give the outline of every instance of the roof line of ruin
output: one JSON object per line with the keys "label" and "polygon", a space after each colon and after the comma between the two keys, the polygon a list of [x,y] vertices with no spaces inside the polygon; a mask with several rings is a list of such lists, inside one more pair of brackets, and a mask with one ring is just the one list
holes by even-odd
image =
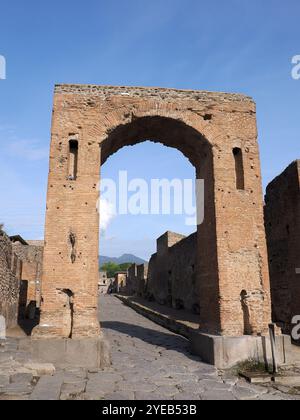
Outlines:
{"label": "roof line of ruin", "polygon": [[55,93],[71,93],[84,94],[88,93],[93,94],[109,94],[129,96],[141,96],[139,94],[153,96],[164,94],[165,95],[175,95],[173,94],[192,97],[192,99],[198,100],[211,98],[242,102],[254,102],[253,98],[247,95],[238,93],[215,92],[203,90],[194,90],[158,87],[144,87],[122,86],[103,85],[83,84],[55,84]]}
{"label": "roof line of ruin", "polygon": [[271,189],[276,188],[277,183],[290,172],[293,171],[300,173],[300,159],[295,159],[297,160],[292,161],[287,167],[268,184],[266,189],[266,193],[271,190]]}

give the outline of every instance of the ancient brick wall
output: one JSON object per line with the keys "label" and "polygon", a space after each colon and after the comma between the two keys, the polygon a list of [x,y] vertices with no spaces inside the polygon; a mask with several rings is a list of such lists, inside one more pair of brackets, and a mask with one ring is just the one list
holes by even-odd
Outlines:
{"label": "ancient brick wall", "polygon": [[149,267],[148,264],[137,265],[137,295],[141,297],[144,297],[146,290],[147,285],[148,271]]}
{"label": "ancient brick wall", "polygon": [[168,305],[178,309],[185,309],[195,313],[199,313],[200,307],[200,303],[199,290],[197,282],[197,233],[187,237],[172,232],[168,232],[157,240],[157,253],[153,255],[150,261],[148,269],[148,276],[145,297],[151,300],[154,300],[163,305]]}
{"label": "ancient brick wall", "polygon": [[128,272],[126,284],[126,293],[129,295],[136,295],[138,292],[138,283],[137,270],[137,266],[138,265],[134,264],[129,267]]}
{"label": "ancient brick wall", "polygon": [[19,299],[20,281],[19,279],[22,265],[19,259],[14,254],[12,244],[8,236],[4,232],[0,227],[0,315],[4,316],[6,320],[6,325],[8,329],[17,325],[18,317]]}
{"label": "ancient brick wall", "polygon": [[25,315],[28,307],[40,307],[41,293],[42,268],[43,266],[43,255],[44,245],[43,241],[28,241],[24,244],[16,240],[13,244],[13,250],[14,252],[22,262],[23,267],[21,281],[20,308],[23,308],[23,315]]}
{"label": "ancient brick wall", "polygon": [[280,325],[285,333],[290,333],[291,319],[296,315],[300,315],[300,276],[296,270],[300,268],[300,160],[294,162],[268,186],[265,199],[266,203],[265,208],[265,221],[268,249],[271,286],[273,320]]}
{"label": "ancient brick wall", "polygon": [[[195,167],[196,177],[205,181],[205,218],[198,228],[197,255],[199,264],[198,277],[200,303],[199,325],[202,332],[232,336],[242,335],[245,331],[245,314],[249,314],[250,334],[259,334],[267,332],[271,316],[269,278],[263,212],[263,202],[255,102],[245,95],[155,88],[114,87],[87,85],[57,85],[55,89],[53,113],[47,203],[46,230],[43,275],[43,301],[40,327],[34,331],[34,337],[70,337],[76,338],[99,336],[100,331],[97,306],[98,299],[99,216],[96,210],[99,194],[97,187],[99,180],[99,168],[113,154],[123,147],[137,144],[148,139],[177,149],[185,155]],[[69,316],[73,316],[70,332]]]}

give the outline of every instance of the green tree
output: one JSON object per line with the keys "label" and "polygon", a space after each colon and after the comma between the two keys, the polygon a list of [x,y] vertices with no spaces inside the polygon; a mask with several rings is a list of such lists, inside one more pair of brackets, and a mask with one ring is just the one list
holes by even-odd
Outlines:
{"label": "green tree", "polygon": [[119,265],[120,269],[119,271],[127,271],[132,265],[132,263],[124,263]]}
{"label": "green tree", "polygon": [[112,262],[108,262],[101,266],[100,270],[106,272],[109,279],[115,277],[116,273],[120,271],[127,271],[128,269],[132,264],[130,263],[126,263],[118,265],[118,264]]}

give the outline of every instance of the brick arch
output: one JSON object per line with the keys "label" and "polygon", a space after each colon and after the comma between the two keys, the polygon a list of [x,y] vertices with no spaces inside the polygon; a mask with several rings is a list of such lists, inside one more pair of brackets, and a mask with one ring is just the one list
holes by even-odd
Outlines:
{"label": "brick arch", "polygon": [[160,143],[166,146],[174,148],[182,152],[185,157],[188,158],[192,165],[196,167],[200,160],[207,154],[212,152],[212,148],[210,144],[202,133],[187,124],[181,120],[169,117],[165,117],[161,115],[155,115],[139,117],[133,116],[130,123],[124,123],[110,130],[108,135],[105,140],[101,142],[101,164],[105,163],[108,158],[124,146],[131,146],[149,140],[153,142]]}
{"label": "brick arch", "polygon": [[204,111],[200,112],[190,109],[183,109],[175,103],[166,102],[157,107],[157,101],[149,100],[144,101],[143,103],[126,104],[121,107],[116,105],[113,110],[109,110],[105,115],[100,115],[99,126],[102,130],[104,139],[107,134],[119,126],[130,123],[136,119],[148,117],[159,117],[169,119],[183,123],[187,126],[193,128],[203,134],[210,143],[214,143],[215,136],[217,136],[218,125],[213,123],[212,118],[212,114],[208,114]]}
{"label": "brick arch", "polygon": [[[67,85],[58,85],[55,89],[47,205],[43,278],[43,300],[41,324],[34,332],[35,337],[97,337],[101,332],[97,316],[98,253],[99,243],[99,219],[95,206],[98,196],[99,167],[109,156],[120,148],[149,138],[181,150],[190,160],[196,168],[197,177],[205,179],[207,183],[205,190],[205,221],[198,229],[198,259],[200,303],[200,330],[207,333],[231,336],[244,335],[244,315],[241,303],[241,292],[246,289],[249,296],[249,307],[251,330],[255,334],[262,334],[267,328],[270,317],[269,284],[263,213],[263,203],[255,112],[255,105],[251,98],[241,95],[168,89]],[[242,166],[243,183],[237,181],[238,164]],[[239,148],[239,160],[234,154]],[[75,173],[70,174],[70,165]]]}
{"label": "brick arch", "polygon": [[[221,330],[221,319],[219,301],[219,286],[217,281],[218,275],[217,242],[216,235],[215,193],[213,161],[213,146],[202,133],[186,123],[192,124],[193,115],[189,112],[183,113],[166,111],[160,107],[158,111],[155,107],[147,110],[142,110],[130,116],[130,122],[126,122],[124,115],[128,115],[128,111],[116,112],[107,119],[114,122],[113,127],[107,127],[107,137],[100,142],[101,154],[101,164],[104,164],[109,157],[125,146],[132,146],[146,140],[150,140],[178,150],[188,159],[195,169],[197,178],[205,180],[205,221],[197,227],[198,233],[198,271],[197,287],[199,295],[203,297],[199,303],[201,315],[199,322],[204,330],[217,332]],[[207,123],[200,123],[195,119],[194,124],[210,136],[214,133],[217,139],[216,129],[212,130]],[[201,274],[206,272],[206,278]],[[206,248],[203,243],[209,244]]]}

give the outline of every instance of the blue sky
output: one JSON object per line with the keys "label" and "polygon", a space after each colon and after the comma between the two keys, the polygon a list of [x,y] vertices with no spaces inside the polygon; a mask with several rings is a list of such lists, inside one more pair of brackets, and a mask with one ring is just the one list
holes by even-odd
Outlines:
{"label": "blue sky", "polygon": [[[296,81],[291,78],[292,56],[300,54],[299,31],[300,5],[298,0],[281,1],[277,0],[213,0],[209,2],[201,0],[108,0],[65,1],[1,0],[0,54],[7,58],[7,80],[0,80],[0,220],[4,222],[9,233],[20,233],[26,238],[42,238],[43,232],[53,87],[55,83],[86,83],[122,85],[157,86],[218,91],[240,92],[253,96],[257,103],[259,134],[264,185],[283,170],[291,161],[299,157],[299,128],[300,80]],[[102,240],[101,253],[113,256],[129,251],[146,258],[155,248],[155,237],[169,229],[189,234],[182,217],[148,217],[114,218]],[[124,149],[110,159],[103,169],[103,176],[116,176],[116,169],[128,169],[131,176],[158,177],[193,177],[193,168],[179,152],[146,143],[135,147],[135,154]],[[156,157],[156,167],[149,163],[153,153]]]}

